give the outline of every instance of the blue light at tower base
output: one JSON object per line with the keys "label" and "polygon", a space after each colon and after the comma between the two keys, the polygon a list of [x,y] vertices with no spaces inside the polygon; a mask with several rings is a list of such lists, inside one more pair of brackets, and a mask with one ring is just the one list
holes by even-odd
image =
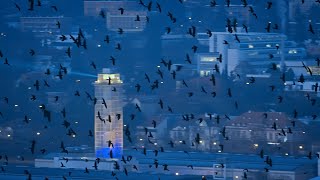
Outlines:
{"label": "blue light at tower base", "polygon": [[96,158],[104,158],[106,159],[111,158],[110,156],[110,152],[112,149],[112,157],[115,158],[121,158],[122,156],[122,148],[118,147],[111,148],[107,147],[108,148],[103,148],[96,150]]}

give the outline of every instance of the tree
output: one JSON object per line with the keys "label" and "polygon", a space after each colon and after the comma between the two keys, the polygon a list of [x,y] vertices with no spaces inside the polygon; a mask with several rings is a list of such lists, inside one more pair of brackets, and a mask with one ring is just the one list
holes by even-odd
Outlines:
{"label": "tree", "polygon": [[295,77],[295,74],[293,70],[291,69],[293,68],[289,68],[285,73],[286,79],[290,81],[293,81]]}

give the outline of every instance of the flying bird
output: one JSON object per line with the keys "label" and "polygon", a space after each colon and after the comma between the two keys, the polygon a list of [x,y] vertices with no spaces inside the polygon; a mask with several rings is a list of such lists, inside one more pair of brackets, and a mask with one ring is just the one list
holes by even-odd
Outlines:
{"label": "flying bird", "polygon": [[17,8],[20,13],[21,9],[20,6],[16,3],[14,3],[16,8]]}
{"label": "flying bird", "polygon": [[117,10],[119,10],[121,15],[125,14],[124,13],[124,8],[120,8]]}

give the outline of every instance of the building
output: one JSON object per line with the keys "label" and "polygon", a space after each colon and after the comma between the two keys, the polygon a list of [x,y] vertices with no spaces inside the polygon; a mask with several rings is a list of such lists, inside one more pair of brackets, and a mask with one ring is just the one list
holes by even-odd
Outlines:
{"label": "building", "polygon": [[303,48],[299,48],[296,43],[292,41],[288,41],[286,36],[281,34],[275,33],[236,33],[239,40],[237,42],[235,33],[221,32],[216,32],[209,38],[209,52],[214,53],[219,52],[222,56],[222,67],[221,72],[225,72],[229,75],[236,73],[244,75],[251,74],[266,74],[272,68],[272,64],[275,63],[278,68],[282,68],[288,62],[297,62],[301,64],[301,59],[306,58],[306,50]]}
{"label": "building", "polygon": [[[212,29],[220,31],[225,29],[225,23],[227,18],[239,24],[246,24],[249,28],[254,28],[257,22],[260,22],[253,16],[252,16],[248,9],[243,7],[242,3],[232,1],[229,7],[224,3],[220,3],[216,0],[217,4],[215,7],[211,7],[209,1],[189,0],[184,0],[185,13],[184,11],[186,20],[191,24],[192,24],[201,30],[206,30],[207,28]],[[204,20],[203,21],[203,17],[210,17],[210,21]],[[253,5],[252,4],[248,4],[248,7]],[[252,7],[255,9],[257,7]]]}
{"label": "building", "polygon": [[193,54],[189,52],[191,52],[191,47],[196,44],[197,44],[197,40],[191,36],[183,33],[176,34],[173,32],[169,34],[165,34],[161,35],[161,53],[167,57],[169,59],[174,59],[174,62],[178,64],[182,64],[189,63],[185,61],[186,59],[186,55],[188,54],[194,65]]}
{"label": "building", "polygon": [[98,75],[98,79],[94,82],[95,90],[95,96],[97,100],[95,107],[95,149],[96,157],[100,157],[105,158],[111,157],[111,152],[114,157],[118,157],[122,155],[123,143],[123,98],[122,81],[120,78],[120,74],[115,73],[111,73],[110,69],[103,69],[103,73]]}
{"label": "building", "polygon": [[285,91],[291,91],[296,92],[294,91],[299,91],[313,95],[311,94],[313,94],[318,97],[320,97],[320,93],[318,84],[320,84],[320,81],[318,80],[305,80],[307,81],[303,83],[299,82],[290,81],[286,81],[285,86]]}
{"label": "building", "polygon": [[213,53],[199,53],[195,54],[195,58],[197,62],[197,71],[201,77],[206,76],[208,76],[215,73],[219,73],[213,69],[215,69],[215,65],[218,65],[219,69],[221,69],[223,68],[219,62],[218,57],[219,59],[219,53],[215,52]]}
{"label": "building", "polygon": [[[186,152],[169,151],[166,147],[164,152],[161,152],[159,147],[156,160],[154,150],[148,150],[143,155],[143,147],[136,150],[124,150],[124,156],[130,155],[135,158],[125,164],[119,160],[117,161],[120,166],[120,171],[114,169],[114,161],[107,159],[102,159],[99,164],[98,169],[101,173],[96,174],[95,178],[99,178],[102,173],[106,179],[104,170],[113,171],[117,173],[117,177],[123,171],[123,167],[126,167],[130,175],[129,178],[137,179],[142,176],[152,174],[152,176],[161,176],[161,179],[168,179],[163,176],[166,175],[175,179],[188,179],[185,176],[193,175],[194,177],[190,179],[200,179],[202,175],[210,179],[218,179],[235,180],[244,179],[245,171],[248,179],[256,179],[267,180],[271,179],[294,180],[294,179],[305,180],[309,179],[317,175],[317,161],[315,158],[311,159],[306,158],[298,158],[291,156],[269,156],[273,162],[272,168],[263,161],[265,160],[256,155],[235,154],[223,153],[191,152]],[[86,166],[90,170],[90,174],[95,174],[94,166],[95,158],[91,158],[94,154],[86,153],[71,153],[67,156],[61,154],[53,153],[47,155],[41,159],[35,159],[35,165],[36,169],[40,168],[55,168],[55,170],[62,169],[68,169],[72,168],[76,170],[81,170],[81,176],[83,176],[83,172]],[[168,164],[168,171],[164,170],[162,164]],[[132,167],[133,164],[138,167],[138,171],[134,170]],[[65,157],[70,157],[68,163],[65,163]],[[157,160],[159,168],[154,167]],[[62,162],[66,167],[61,167]],[[268,172],[263,168],[269,168]],[[46,169],[46,171],[53,171],[50,169]],[[133,176],[137,173],[139,177]],[[190,166],[194,167],[191,170]]]}
{"label": "building", "polygon": [[[305,0],[304,4],[302,6],[300,1],[291,0],[289,1],[288,2],[288,24],[287,33],[288,37],[297,41],[301,43],[307,39],[313,40],[318,39],[320,38],[319,33],[320,29],[320,25],[318,9],[319,7],[317,2],[312,0]],[[313,29],[315,33],[316,34],[311,34],[308,30],[309,22],[313,25]],[[312,53],[317,53],[316,51],[312,51]]]}
{"label": "building", "polygon": [[277,112],[253,112],[249,111],[236,118],[232,121],[225,123],[226,133],[230,140],[225,141],[225,146],[226,152],[249,153],[256,153],[262,149],[265,151],[288,156],[289,155],[295,155],[299,154],[304,155],[308,153],[308,149],[311,149],[312,142],[308,141],[310,135],[306,125],[305,125],[299,121],[295,121],[295,125],[292,124],[293,119],[290,119],[285,113]]}
{"label": "building", "polygon": [[[49,16],[45,17],[39,16],[27,16],[23,17],[20,17],[20,26],[22,31],[29,31],[34,33],[35,37],[49,39],[47,38],[54,39],[56,35],[60,35],[65,32],[67,32],[71,30],[71,26],[72,18],[68,17],[58,16]],[[59,22],[61,25],[60,29],[57,24]]]}
{"label": "building", "polygon": [[[118,28],[122,28],[125,31],[142,31],[145,29],[147,21],[146,19],[147,13],[146,9],[144,9],[135,1],[93,1],[86,0],[84,3],[84,16],[99,17],[101,12],[105,12],[106,26],[108,30],[114,31],[118,31]],[[119,10],[119,8],[123,8],[125,13],[121,14]],[[140,21],[136,21],[137,15],[140,17]]]}
{"label": "building", "polygon": [[[248,179],[257,179],[266,180],[273,179],[292,180],[296,179],[307,180],[317,175],[317,164],[316,159],[300,158],[296,158],[292,156],[271,156],[273,163],[272,168],[264,162],[265,158],[263,160],[257,155],[234,154],[224,153],[190,152],[174,152],[165,149],[165,152],[159,152],[157,159],[159,160],[159,164],[164,163],[168,164],[169,171],[163,171],[163,168],[148,167],[148,165],[154,163],[154,152],[148,150],[145,156],[140,150],[129,152],[132,156],[137,157],[140,167],[145,167],[155,174],[159,174],[184,175],[190,174],[202,176],[203,175],[214,179],[237,180],[244,179],[245,171]],[[194,169],[192,169],[187,165],[192,165]],[[269,168],[267,173],[264,168]]]}

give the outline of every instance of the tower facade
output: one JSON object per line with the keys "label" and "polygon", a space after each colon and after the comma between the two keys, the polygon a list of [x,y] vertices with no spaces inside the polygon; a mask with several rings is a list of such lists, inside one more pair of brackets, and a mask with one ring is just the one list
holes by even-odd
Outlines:
{"label": "tower facade", "polygon": [[95,96],[96,100],[95,109],[95,149],[96,157],[103,158],[116,158],[121,157],[123,149],[123,94],[122,81],[120,78],[120,74],[111,73],[110,69],[103,69],[103,73],[98,75],[98,79],[94,82],[95,90]]}

